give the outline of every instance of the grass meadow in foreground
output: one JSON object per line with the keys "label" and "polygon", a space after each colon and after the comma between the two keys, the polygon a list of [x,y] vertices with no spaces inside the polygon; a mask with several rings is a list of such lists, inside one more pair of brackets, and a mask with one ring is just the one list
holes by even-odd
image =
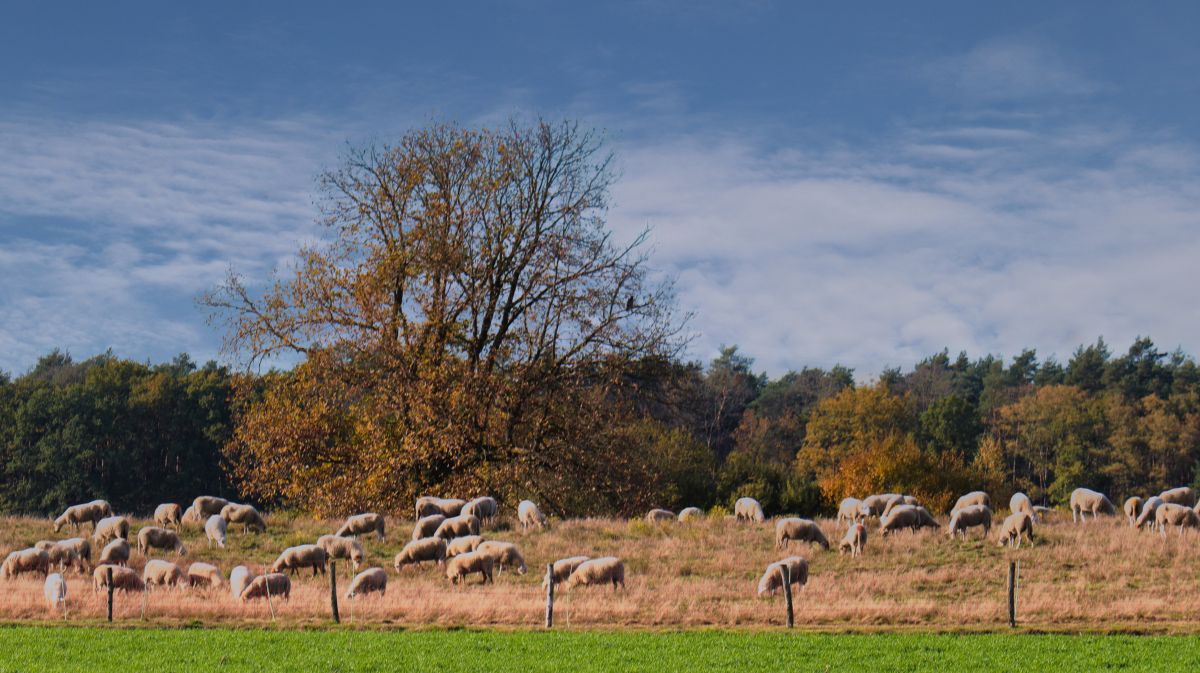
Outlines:
{"label": "grass meadow in foreground", "polygon": [[162,670],[269,673],[273,672],[435,670],[441,673],[493,671],[651,671],[662,673],[673,671],[1050,671],[1062,673],[1116,670],[1189,671],[1200,665],[1200,642],[1189,636],[940,634],[816,634],[695,631],[665,633],[589,631],[562,632],[442,630],[408,631],[335,631],[33,627],[0,627],[0,673],[70,672],[92,670],[157,673]]}

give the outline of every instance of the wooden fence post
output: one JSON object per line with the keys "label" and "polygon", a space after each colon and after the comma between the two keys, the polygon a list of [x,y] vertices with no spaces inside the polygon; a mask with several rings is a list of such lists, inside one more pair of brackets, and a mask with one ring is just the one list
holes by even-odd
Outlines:
{"label": "wooden fence post", "polygon": [[780,564],[780,571],[782,575],[786,610],[786,624],[788,628],[792,628],[794,624],[793,601],[791,583],[790,569],[786,563]]}
{"label": "wooden fence post", "polygon": [[552,628],[553,624],[553,608],[554,596],[553,565],[548,563],[546,574],[547,593],[546,594],[545,625],[547,629]]}
{"label": "wooden fence post", "polygon": [[113,569],[111,565],[107,569],[108,594],[107,599],[107,619],[110,624],[113,620],[113,602],[114,598],[113,575]]}
{"label": "wooden fence post", "polygon": [[335,623],[340,623],[340,618],[337,599],[337,583],[336,562],[331,561],[329,570],[330,582],[330,600],[333,619]]}
{"label": "wooden fence post", "polygon": [[1008,611],[1010,627],[1016,628],[1016,610],[1018,571],[1018,561],[1010,561],[1008,577]]}
{"label": "wooden fence post", "polygon": [[264,582],[266,590],[268,604],[271,616],[273,623],[275,620],[275,612],[274,614],[272,599],[269,581],[269,576]]}

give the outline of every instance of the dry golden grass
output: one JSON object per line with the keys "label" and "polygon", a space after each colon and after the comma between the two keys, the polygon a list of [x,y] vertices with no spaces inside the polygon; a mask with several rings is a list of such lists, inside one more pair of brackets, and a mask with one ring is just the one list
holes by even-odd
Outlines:
{"label": "dry golden grass", "polygon": [[[555,623],[565,627],[761,627],[782,623],[782,597],[757,598],[756,584],[766,564],[792,553],[810,560],[810,582],[795,595],[796,625],[821,630],[923,629],[952,631],[1003,628],[1006,618],[1006,574],[1010,558],[1021,562],[1019,617],[1024,626],[1054,630],[1200,631],[1200,575],[1196,570],[1200,538],[1194,531],[1180,537],[1130,529],[1118,516],[1076,527],[1067,520],[1040,525],[1036,545],[1008,551],[975,531],[967,541],[948,539],[941,530],[879,538],[873,524],[864,556],[855,559],[794,542],[787,552],[774,549],[773,522],[751,526],[722,518],[656,527],[637,521],[591,519],[554,522],[548,531],[523,532],[506,520],[484,537],[516,542],[531,566],[528,575],[498,574],[494,585],[451,586],[439,569],[430,565],[394,572],[391,559],[409,537],[412,523],[391,519],[387,542],[365,537],[369,564],[383,567],[390,573],[387,597],[343,598],[351,573],[348,562],[339,562],[339,601],[344,622],[362,625],[469,625],[536,626],[543,619],[544,593],[540,586],[546,563],[574,554],[620,556],[627,565],[627,589],[590,588],[558,592]],[[198,527],[183,531],[189,555],[151,554],[187,565],[196,559],[216,563],[225,573],[241,562],[261,571],[285,547],[310,541],[341,523],[274,515],[267,534],[244,534],[232,527],[227,550],[208,549]],[[144,597],[145,618],[152,623],[268,623],[271,618],[266,601],[243,604],[230,597],[227,586],[220,590],[157,590]],[[328,580],[304,574],[295,579],[291,601],[274,603],[277,621],[293,625],[329,623]],[[0,620],[62,620],[48,611],[42,598],[41,577],[0,582]],[[7,517],[0,526],[0,551],[23,548],[40,539],[57,539],[48,520]],[[104,596],[92,593],[90,576],[68,573],[70,622],[104,619]],[[143,595],[117,595],[116,618],[123,621],[142,619]],[[820,522],[835,548],[841,533],[830,520]],[[132,565],[140,570],[146,559],[135,551]],[[149,522],[138,520],[130,534]]]}

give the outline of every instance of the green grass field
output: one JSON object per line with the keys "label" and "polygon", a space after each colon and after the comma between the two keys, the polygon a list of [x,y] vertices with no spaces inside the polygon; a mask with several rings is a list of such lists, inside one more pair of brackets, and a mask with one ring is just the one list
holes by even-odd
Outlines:
{"label": "green grass field", "polygon": [[903,634],[858,635],[712,631],[663,632],[561,632],[440,630],[410,631],[171,629],[139,629],[13,626],[0,628],[0,672],[29,673],[44,671],[244,671],[256,673],[312,671],[436,671],[440,673],[492,671],[657,671],[1037,671],[1041,673],[1067,673],[1075,671],[1190,671],[1200,666],[1200,639],[1185,636],[980,634],[976,635]]}

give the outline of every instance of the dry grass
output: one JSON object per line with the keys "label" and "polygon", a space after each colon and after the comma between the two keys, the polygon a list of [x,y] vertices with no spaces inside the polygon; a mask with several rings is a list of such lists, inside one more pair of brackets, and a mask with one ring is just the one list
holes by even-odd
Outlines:
{"label": "dry grass", "polygon": [[[765,565],[793,552],[811,560],[810,583],[796,594],[796,621],[799,626],[824,630],[922,629],[951,631],[1002,628],[1006,618],[1006,574],[1009,559],[1021,561],[1020,620],[1028,627],[1062,630],[1200,631],[1200,583],[1195,562],[1200,539],[1193,531],[1181,538],[1128,529],[1121,517],[1075,527],[1069,521],[1039,526],[1036,546],[1010,551],[978,536],[952,542],[941,532],[904,533],[882,540],[872,528],[865,555],[857,559],[794,543],[789,553],[774,550],[772,523],[745,526],[720,518],[653,528],[640,521],[586,520],[556,522],[550,530],[525,533],[505,522],[484,536],[518,543],[530,565],[528,575],[499,574],[494,585],[454,587],[431,565],[394,572],[390,561],[409,536],[411,522],[390,521],[388,541],[365,538],[369,565],[383,566],[389,573],[388,595],[350,601],[343,598],[350,574],[348,562],[339,562],[339,598],[344,621],[362,625],[477,625],[530,626],[540,624],[545,604],[540,578],[548,561],[576,554],[621,556],[627,563],[627,590],[592,588],[559,593],[556,624],[571,627],[761,627],[781,624],[782,598],[758,599],[754,590]],[[189,555],[153,554],[185,565],[198,559],[215,563],[227,574],[234,565],[245,562],[261,571],[283,547],[312,541],[341,523],[271,516],[269,533],[245,535],[231,528],[228,550],[207,549],[200,529],[185,529]],[[265,601],[241,604],[225,590],[159,590],[145,596],[145,618],[152,623],[265,623],[272,620]],[[295,583],[291,601],[275,603],[276,619],[291,626],[329,622],[327,579],[303,575]],[[0,584],[0,620],[54,620],[43,602],[40,578],[22,578]],[[6,518],[0,530],[0,547],[4,552],[54,537],[49,520]],[[68,574],[71,622],[103,620],[104,596],[92,594],[90,576]],[[116,619],[141,620],[143,596],[117,594]],[[831,521],[821,521],[827,536],[836,542],[841,536]],[[146,559],[135,552],[132,565],[140,570]]]}

